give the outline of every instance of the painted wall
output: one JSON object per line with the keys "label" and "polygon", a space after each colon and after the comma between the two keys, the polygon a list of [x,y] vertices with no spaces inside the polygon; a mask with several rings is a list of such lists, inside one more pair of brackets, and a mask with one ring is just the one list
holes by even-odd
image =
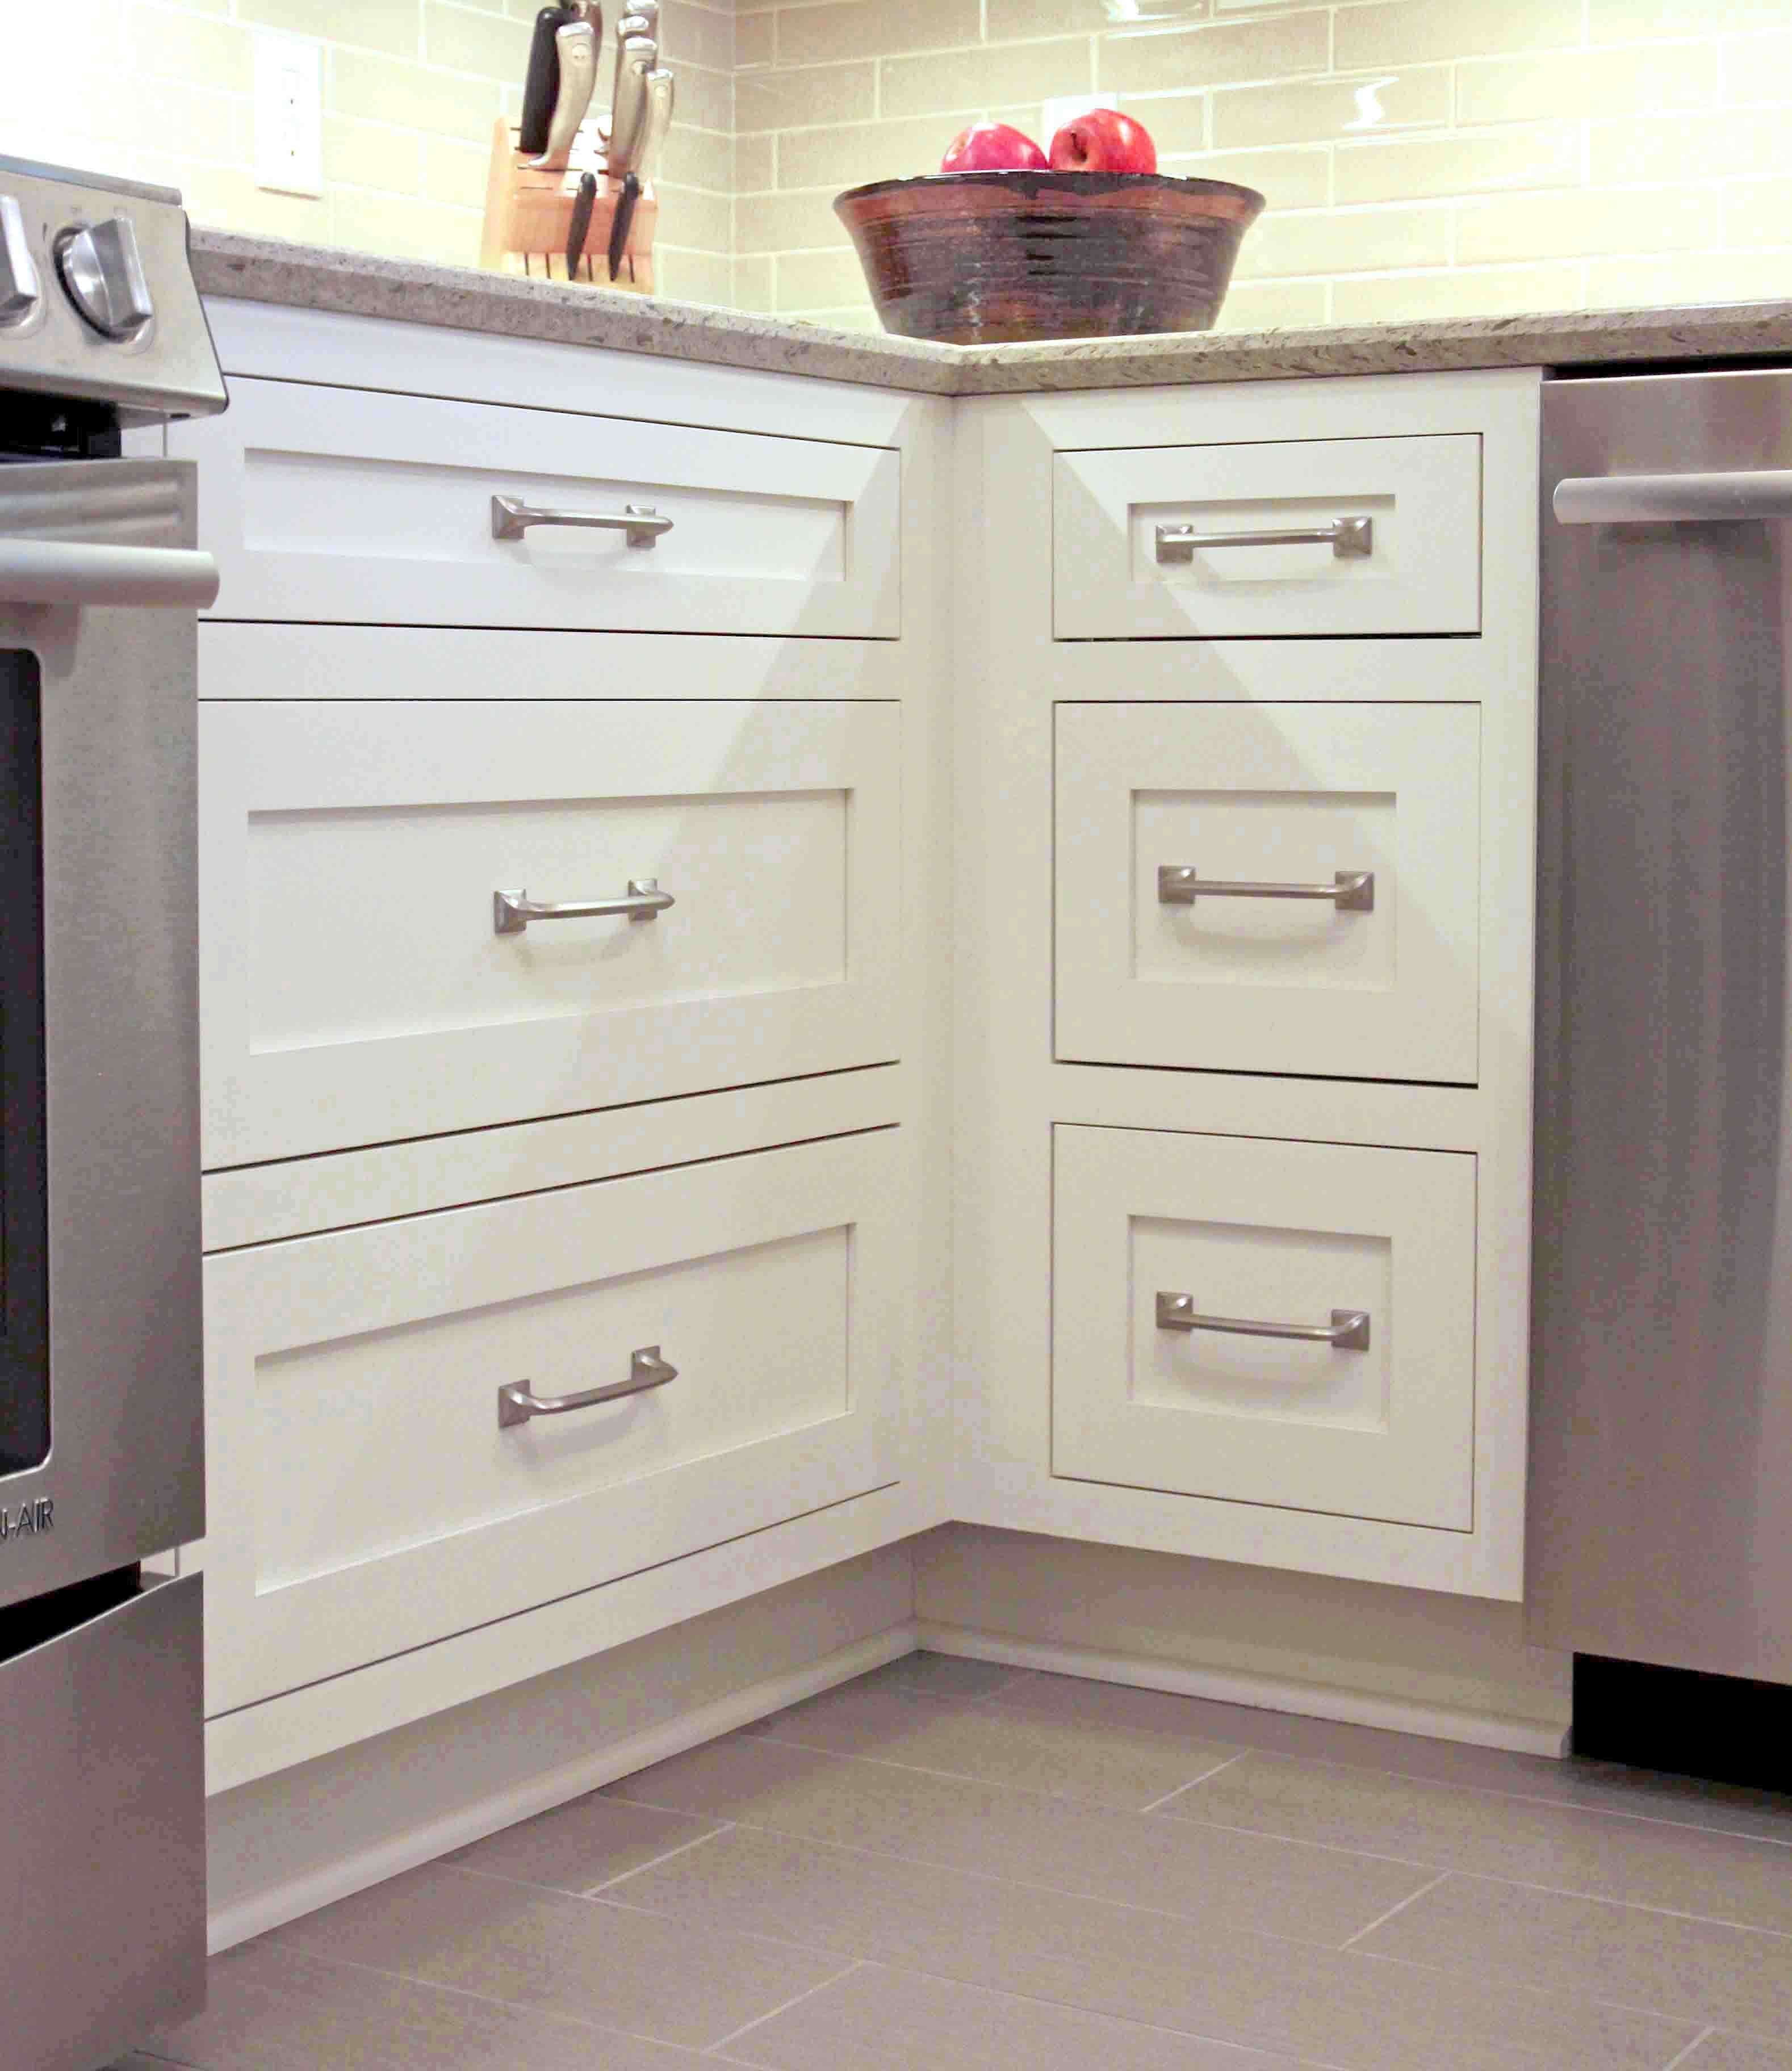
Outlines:
{"label": "painted wall", "polygon": [[[493,121],[518,115],[535,0],[0,0],[0,152],[121,174],[179,187],[196,222],[399,256],[471,266],[477,260]],[[662,18],[666,55],[679,72],[679,118],[667,150],[662,191],[666,291],[683,298],[728,303],[732,287],[733,21],[727,0],[665,0]],[[323,43],[325,195],[317,200],[268,192],[253,184],[252,41],[258,27],[317,39]],[[607,95],[615,6],[598,75]]]}
{"label": "painted wall", "polygon": [[870,322],[856,264],[830,214],[832,193],[851,182],[932,170],[956,129],[980,113],[1036,127],[1044,96],[1109,88],[1154,131],[1167,171],[1239,179],[1265,192],[1273,210],[1248,236],[1222,326],[1366,322],[1597,306],[1792,295],[1792,0],[1354,0],[1321,6],[1293,0],[853,0],[818,6],[737,0],[736,298],[746,306],[859,324]]}

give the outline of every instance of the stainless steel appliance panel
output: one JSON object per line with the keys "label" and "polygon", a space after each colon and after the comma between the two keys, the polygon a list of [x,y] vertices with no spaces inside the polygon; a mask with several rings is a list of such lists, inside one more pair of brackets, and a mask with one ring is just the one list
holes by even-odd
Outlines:
{"label": "stainless steel appliance panel", "polygon": [[0,1883],[0,1943],[5,1968],[3,2030],[6,2063],[35,2071],[92,2071],[143,2040],[149,2031],[196,2013],[203,2002],[206,1949],[203,1742],[193,1724],[202,1712],[201,1575],[145,1583],[113,1607],[0,1663],[0,1716],[8,1722],[7,1756],[0,1766],[0,1825],[10,1869]]}
{"label": "stainless steel appliance panel", "polygon": [[1584,1653],[1792,1683],[1792,1071],[1788,930],[1792,925],[1791,526],[1741,511],[1792,511],[1792,484],[1765,478],[1792,465],[1792,372],[1743,372],[1560,380],[1545,390],[1534,1403],[1528,1544],[1529,1633],[1535,1641]]}
{"label": "stainless steel appliance panel", "polygon": [[[195,623],[191,609],[9,603],[0,568],[0,650],[34,654],[40,675],[43,755],[44,984],[48,1163],[51,1451],[43,1466],[0,1478],[0,1509],[43,1528],[9,1531],[0,1542],[0,1607],[203,1535],[203,1409],[198,1152]],[[87,461],[0,469],[0,551],[10,539],[166,549],[193,545],[194,470],[184,461]]]}

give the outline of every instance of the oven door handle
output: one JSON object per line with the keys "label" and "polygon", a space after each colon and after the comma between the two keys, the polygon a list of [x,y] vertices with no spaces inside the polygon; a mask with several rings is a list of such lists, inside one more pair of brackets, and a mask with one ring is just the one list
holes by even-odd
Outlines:
{"label": "oven door handle", "polygon": [[215,601],[220,582],[214,556],[201,551],[0,537],[0,604],[44,604],[203,609]]}

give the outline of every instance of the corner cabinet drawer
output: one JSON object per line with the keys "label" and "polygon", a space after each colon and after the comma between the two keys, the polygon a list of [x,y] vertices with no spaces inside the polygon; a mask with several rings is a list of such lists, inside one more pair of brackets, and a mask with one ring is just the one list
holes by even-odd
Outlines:
{"label": "corner cabinet drawer", "polygon": [[1069,1126],[1056,1130],[1052,1472],[1060,1477],[1462,1532],[1473,1529],[1475,1164],[1473,1155]]}
{"label": "corner cabinet drawer", "polygon": [[1056,1055],[1067,1060],[1474,1084],[1478,1060],[1479,710],[1468,706],[1061,705],[1056,712]]}
{"label": "corner cabinet drawer", "polygon": [[[212,1256],[206,1263],[208,1711],[215,1714],[739,1536],[878,1487],[891,1478],[892,1375],[902,1280],[904,1174],[898,1132],[884,1131]],[[578,1409],[501,1424],[501,1388],[519,1388],[545,1400],[657,1378],[663,1365],[677,1378]]]}
{"label": "corner cabinet drawer", "polygon": [[[892,705],[804,703],[211,703],[200,708],[201,1001],[204,1163],[215,1168],[896,1060],[900,1055],[900,710]],[[548,906],[630,902],[635,911],[526,919],[500,912],[499,892]]]}
{"label": "corner cabinet drawer", "polygon": [[1060,453],[1055,460],[1055,631],[1060,639],[1207,638],[1476,633],[1480,626],[1480,438],[1468,434]]}
{"label": "corner cabinet drawer", "polygon": [[[894,638],[900,633],[899,540],[900,455],[895,449],[281,382],[232,379],[228,413],[174,434],[174,449],[200,461],[206,481],[202,543],[217,555],[222,576],[216,618]],[[630,544],[625,531],[551,523],[531,525],[514,539],[494,537],[494,498],[576,518],[625,515],[631,505],[671,524],[652,544]]]}

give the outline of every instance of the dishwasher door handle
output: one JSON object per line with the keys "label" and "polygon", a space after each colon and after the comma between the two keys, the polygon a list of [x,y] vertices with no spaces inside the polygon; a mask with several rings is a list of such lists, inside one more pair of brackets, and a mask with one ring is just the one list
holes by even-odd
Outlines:
{"label": "dishwasher door handle", "polygon": [[1792,470],[1762,470],[1724,472],[1567,478],[1557,483],[1552,498],[1555,518],[1563,524],[1727,522],[1792,518]]}

